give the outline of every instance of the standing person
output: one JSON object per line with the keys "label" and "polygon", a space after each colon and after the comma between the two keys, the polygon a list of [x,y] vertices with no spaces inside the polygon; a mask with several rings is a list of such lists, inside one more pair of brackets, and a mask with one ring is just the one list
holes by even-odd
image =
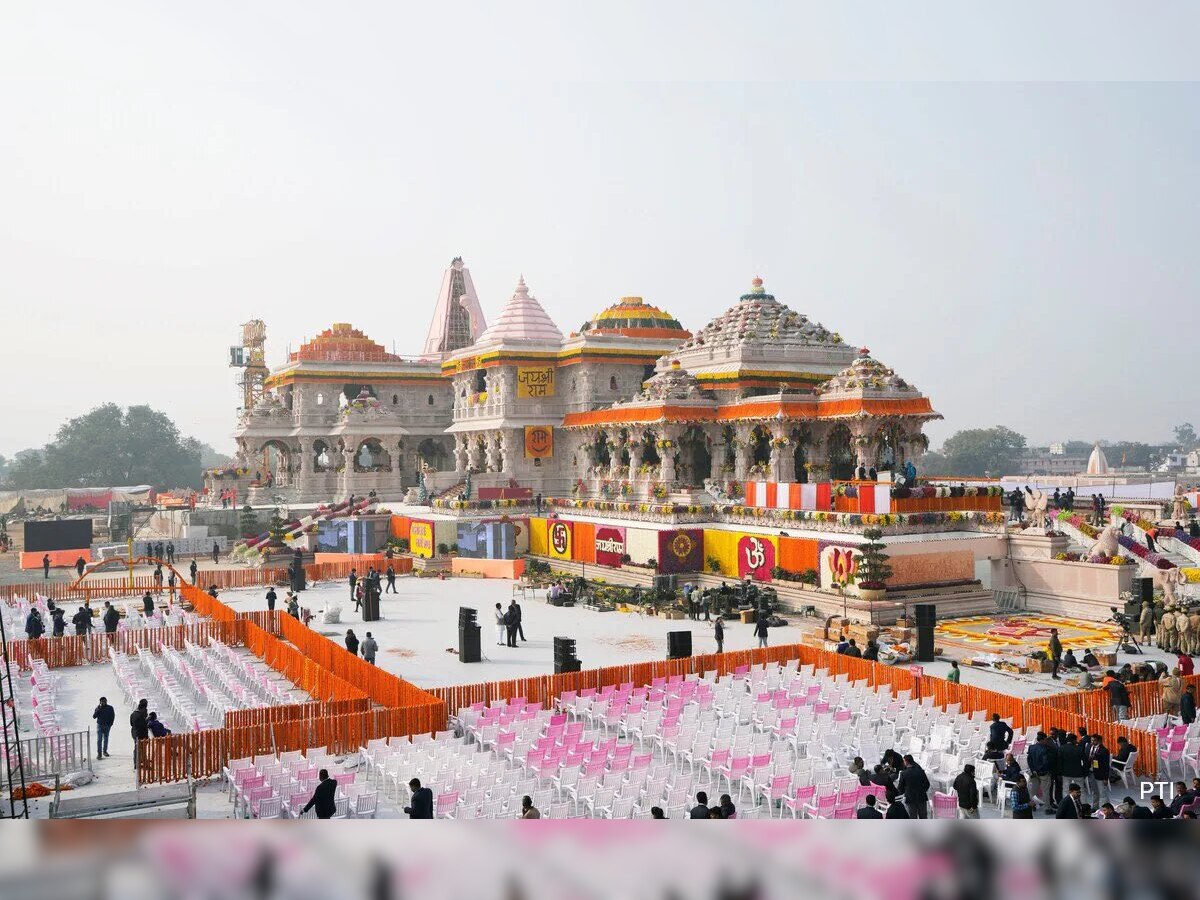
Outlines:
{"label": "standing person", "polygon": [[115,722],[115,709],[108,704],[106,697],[100,696],[99,703],[93,713],[93,718],[96,722],[97,736],[97,759],[108,757],[109,735],[112,727]]}
{"label": "standing person", "polygon": [[504,616],[503,620],[506,630],[506,642],[508,647],[512,648],[516,648],[517,616],[511,604]]}
{"label": "standing person", "polygon": [[25,623],[25,628],[28,638],[35,640],[40,638],[45,633],[45,626],[39,611],[35,608],[31,608]]}
{"label": "standing person", "polygon": [[1100,734],[1091,734],[1088,748],[1087,757],[1089,770],[1088,779],[1089,796],[1092,801],[1093,808],[1099,807],[1100,803],[1109,801],[1109,782],[1111,758],[1110,751],[1105,746]]}
{"label": "standing person", "polygon": [[148,713],[148,700],[142,698],[129,719],[134,750],[133,756],[135,769],[137,767],[139,741],[149,737]]}
{"label": "standing person", "polygon": [[953,783],[953,789],[957,797],[960,818],[967,819],[979,819],[979,794],[974,764],[966,764]]}
{"label": "standing person", "polygon": [[80,606],[77,612],[72,618],[72,622],[75,627],[75,635],[81,636],[86,634],[93,629],[92,616],[91,611],[85,606]]}
{"label": "standing person", "polygon": [[761,612],[755,616],[755,629],[754,634],[758,639],[758,644],[760,648],[766,648],[768,645],[768,638],[769,628],[766,615]]}
{"label": "standing person", "polygon": [[197,580],[198,566],[194,556],[189,566],[190,579],[193,585],[195,585]]}
{"label": "standing person", "polygon": [[1068,795],[1062,799],[1058,805],[1055,815],[1056,819],[1080,819],[1084,818],[1081,798],[1082,790],[1080,785],[1075,782],[1071,782],[1068,787]]}
{"label": "standing person", "polygon": [[166,546],[166,561],[173,566],[175,554],[175,548],[173,542],[168,542]]}
{"label": "standing person", "polygon": [[410,806],[404,807],[403,812],[408,815],[410,819],[434,819],[434,807],[432,790],[423,786],[418,778],[412,778],[409,783],[411,793]]}
{"label": "standing person", "polygon": [[714,622],[714,637],[716,642],[718,654],[723,653],[724,631],[723,617],[718,615]]}
{"label": "standing person", "polygon": [[1125,685],[1116,677],[1112,670],[1108,670],[1105,680],[1102,686],[1108,692],[1110,705],[1113,709],[1115,720],[1119,722],[1128,718],[1131,704],[1129,692]]}
{"label": "standing person", "polygon": [[684,584],[683,593],[685,604],[688,611],[688,618],[694,621],[697,617],[696,607],[692,599],[693,585],[689,582]]}
{"label": "standing person", "polygon": [[1142,606],[1139,618],[1139,640],[1144,644],[1148,644],[1154,628],[1154,613],[1152,604],[1146,601]]}
{"label": "standing person", "polygon": [[155,609],[153,595],[148,590],[143,597],[143,613],[146,618],[152,617]]}
{"label": "standing person", "polygon": [[48,580],[51,561],[49,554],[48,553],[43,556],[42,564],[44,573],[44,580]]}
{"label": "standing person", "polygon": [[1196,719],[1196,691],[1195,686],[1189,684],[1185,689],[1180,699],[1180,706],[1179,715],[1181,720],[1184,725],[1191,725]]}
{"label": "standing person", "polygon": [[153,579],[156,585],[157,590],[161,592],[164,578],[161,564],[157,566],[152,574]]}
{"label": "standing person", "polygon": [[346,650],[352,654],[352,655],[357,656],[359,647],[359,640],[352,629],[348,629],[344,639]]}
{"label": "standing person", "polygon": [[497,645],[502,646],[506,644],[505,634],[506,636],[505,615],[501,603],[497,602],[495,605],[495,618]]}
{"label": "standing person", "polygon": [[82,579],[86,567],[86,563],[82,556],[77,558],[75,564],[75,568],[77,572],[77,577]]}
{"label": "standing person", "polygon": [[1028,784],[1024,775],[1016,776],[1015,785],[1010,794],[1010,799],[1014,819],[1033,819],[1033,803]]}
{"label": "standing person", "polygon": [[348,582],[351,601],[355,603],[357,608],[359,603],[356,591],[357,579],[356,569],[351,568],[348,578]]}
{"label": "standing person", "polygon": [[1051,801],[1051,778],[1054,765],[1054,752],[1047,735],[1043,732],[1039,731],[1036,736],[1035,743],[1028,748],[1027,755],[1027,764],[1034,783],[1030,786],[1031,795],[1039,801],[1049,806]]}
{"label": "standing person", "polygon": [[102,617],[105,633],[115,633],[120,619],[120,616],[116,608],[112,606],[109,601],[105,601],[105,609]]}
{"label": "standing person", "polygon": [[927,774],[910,753],[903,756],[904,767],[900,773],[896,789],[902,796],[911,818],[924,819],[928,818],[928,794],[930,783]]}
{"label": "standing person", "polygon": [[543,501],[542,494],[539,492],[536,496],[535,500],[536,510],[536,515],[541,516]]}
{"label": "standing person", "polygon": [[64,610],[60,607],[56,607],[51,611],[52,627],[52,635],[55,637],[62,637],[65,633],[66,622]]}
{"label": "standing person", "polygon": [[377,651],[379,646],[373,637],[371,632],[367,631],[365,640],[361,643],[361,648],[363,659],[371,665],[375,665]]}
{"label": "standing person", "polygon": [[384,592],[398,593],[395,582],[396,578],[396,574],[393,566],[389,564],[386,570],[386,579],[387,585]]}
{"label": "standing person", "polygon": [[1176,666],[1169,675],[1165,673],[1159,677],[1159,682],[1164,710],[1167,716],[1178,715],[1180,708],[1180,702],[1183,690],[1183,681],[1180,675],[1180,669]]}
{"label": "standing person", "polygon": [[526,642],[522,624],[523,619],[523,615],[521,606],[514,598],[511,602],[511,606],[515,613],[516,627],[517,636],[521,642]]}
{"label": "standing person", "polygon": [[301,811],[301,816],[311,808],[315,809],[315,813],[318,819],[331,819],[336,811],[336,799],[337,781],[329,775],[327,769],[321,769],[318,776],[319,780],[311,798]]}
{"label": "standing person", "polygon": [[1048,644],[1048,652],[1053,664],[1052,673],[1052,679],[1056,680],[1060,679],[1058,672],[1062,664],[1062,658],[1063,650],[1057,628],[1050,629],[1050,636]]}
{"label": "standing person", "polygon": [[273,585],[268,587],[265,598],[267,603],[268,611],[274,611],[277,599],[277,595]]}
{"label": "standing person", "polygon": [[298,620],[300,617],[300,611],[298,599],[290,590],[287,595],[287,603],[286,608],[287,614]]}
{"label": "standing person", "polygon": [[950,671],[946,676],[946,680],[957,685],[961,683],[961,671],[958,662],[955,660],[951,660],[950,665],[951,666]]}
{"label": "standing person", "polygon": [[998,713],[992,715],[992,721],[989,727],[989,741],[993,742],[1002,750],[1007,750],[1013,738],[1013,731],[1007,722],[1003,721]]}
{"label": "standing person", "polygon": [[175,570],[171,569],[168,575],[167,584],[170,597],[174,599],[177,581]]}
{"label": "standing person", "polygon": [[218,542],[214,541],[212,549],[212,560],[214,565],[219,563],[220,548]]}

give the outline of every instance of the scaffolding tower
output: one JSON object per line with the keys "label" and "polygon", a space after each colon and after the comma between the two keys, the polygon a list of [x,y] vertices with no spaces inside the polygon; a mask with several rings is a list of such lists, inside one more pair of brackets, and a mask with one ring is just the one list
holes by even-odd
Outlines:
{"label": "scaffolding tower", "polygon": [[263,396],[265,381],[269,372],[265,362],[265,343],[266,339],[265,324],[262,320],[254,319],[242,324],[242,345],[230,347],[230,367],[244,370],[238,382],[243,391],[243,410],[250,411]]}
{"label": "scaffolding tower", "polygon": [[[24,768],[23,748],[20,737],[16,706],[15,685],[3,616],[0,616],[0,695],[0,727],[2,731],[2,747],[4,755],[3,774],[7,789],[5,802],[0,802],[0,818],[28,819],[29,815]],[[19,790],[21,794],[21,799],[14,799],[14,791]]]}

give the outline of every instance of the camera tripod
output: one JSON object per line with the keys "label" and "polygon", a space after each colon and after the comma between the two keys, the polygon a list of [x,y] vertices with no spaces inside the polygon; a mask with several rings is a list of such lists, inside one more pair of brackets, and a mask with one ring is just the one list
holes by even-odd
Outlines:
{"label": "camera tripod", "polygon": [[1114,624],[1119,624],[1123,631],[1118,639],[1115,653],[1121,652],[1122,648],[1128,644],[1133,646],[1135,654],[1142,655],[1143,651],[1138,642],[1134,637],[1127,624],[1118,621]]}

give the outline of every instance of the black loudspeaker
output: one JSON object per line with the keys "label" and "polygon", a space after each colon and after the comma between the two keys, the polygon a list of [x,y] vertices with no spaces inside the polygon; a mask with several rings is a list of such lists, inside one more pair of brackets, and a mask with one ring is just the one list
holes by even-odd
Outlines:
{"label": "black loudspeaker", "polygon": [[576,641],[568,637],[555,637],[553,641],[554,649],[554,674],[560,674],[570,672],[577,672],[581,670],[581,663],[576,656]]}
{"label": "black loudspeaker", "polygon": [[932,604],[918,604],[913,607],[916,624],[916,645],[914,659],[918,662],[931,662],[935,659],[934,646],[934,630],[936,619],[936,606]]}
{"label": "black loudspeaker", "polygon": [[692,655],[692,635],[691,631],[673,631],[668,633],[668,659],[676,659],[687,658]]}
{"label": "black loudspeaker", "polygon": [[1154,594],[1154,582],[1152,578],[1148,577],[1134,579],[1135,585],[1134,596],[1138,599],[1139,603],[1153,602]]}
{"label": "black loudspeaker", "polygon": [[476,610],[472,608],[460,607],[459,612],[458,644],[459,648],[459,658],[461,663],[476,663],[481,661],[481,629],[476,620]]}
{"label": "black loudspeaker", "polygon": [[1135,597],[1127,601],[1124,606],[1124,614],[1128,617],[1135,621],[1139,620],[1141,609],[1141,601]]}
{"label": "black loudspeaker", "polygon": [[379,605],[380,607],[380,599],[378,594],[372,590],[368,590],[364,598],[362,608],[362,617],[364,622],[377,621],[380,619]]}

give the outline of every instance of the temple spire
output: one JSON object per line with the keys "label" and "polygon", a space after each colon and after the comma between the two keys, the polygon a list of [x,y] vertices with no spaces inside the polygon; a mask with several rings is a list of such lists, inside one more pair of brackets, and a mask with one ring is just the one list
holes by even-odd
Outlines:
{"label": "temple spire", "polygon": [[444,273],[435,308],[423,352],[423,357],[442,359],[455,351],[471,345],[486,328],[486,323],[469,271],[465,266],[461,257],[455,257]]}

